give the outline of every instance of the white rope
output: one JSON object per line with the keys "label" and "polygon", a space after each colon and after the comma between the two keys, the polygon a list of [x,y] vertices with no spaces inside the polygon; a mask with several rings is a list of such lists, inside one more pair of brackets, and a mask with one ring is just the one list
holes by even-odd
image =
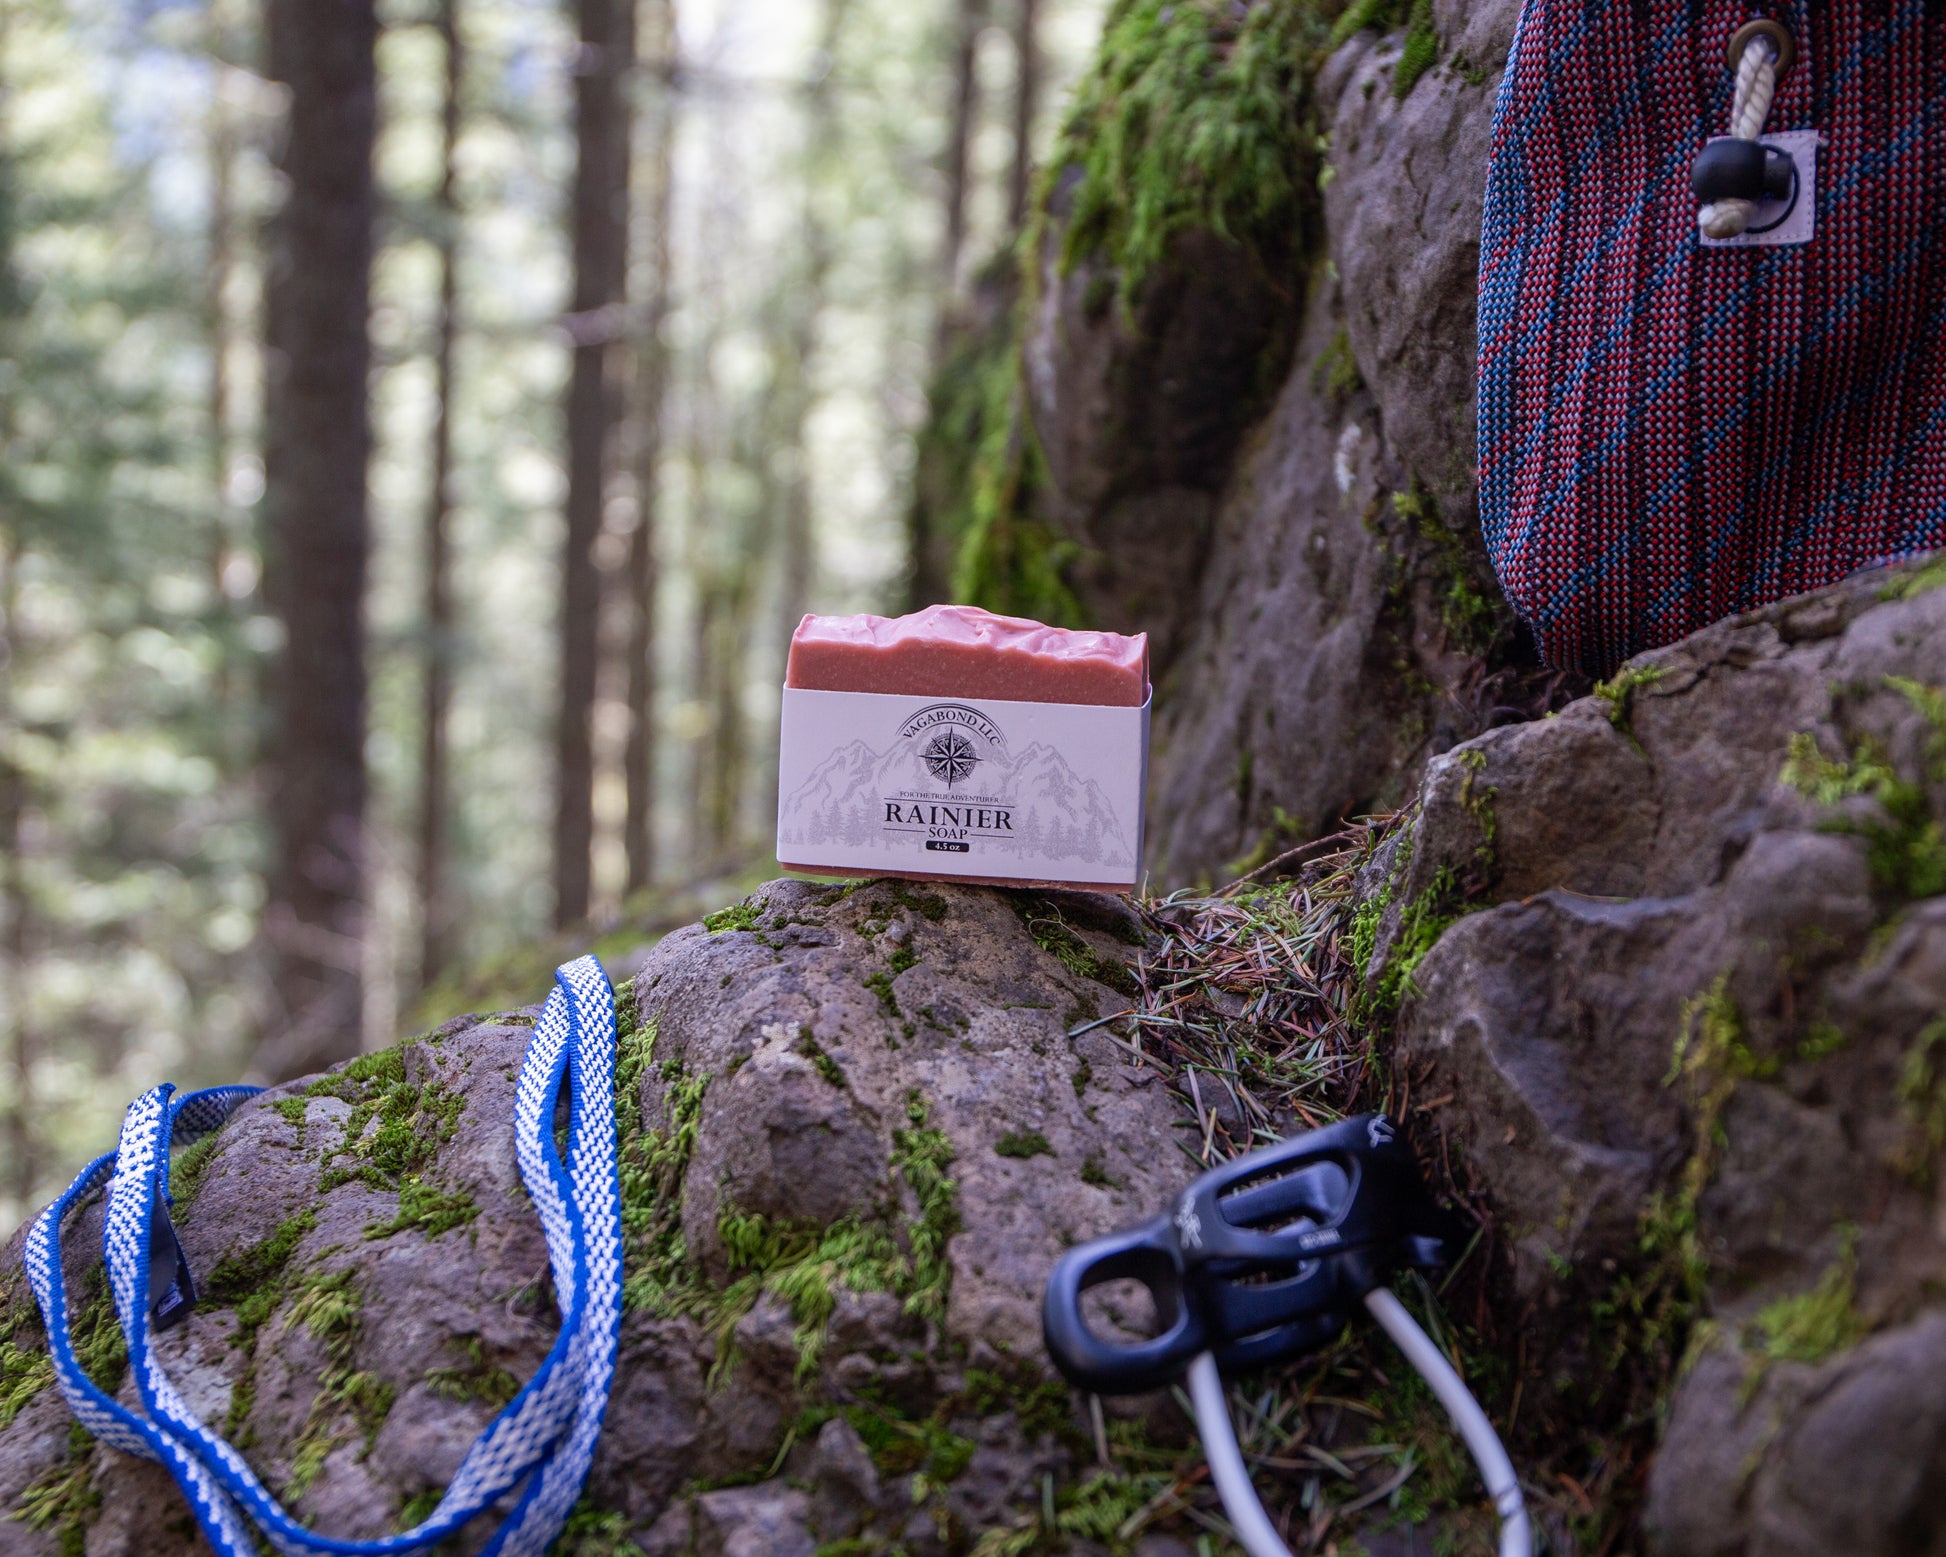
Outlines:
{"label": "white rope", "polygon": [[1190,1364],[1187,1380],[1200,1435],[1213,1480],[1238,1539],[1250,1557],[1291,1557],[1255,1492],[1230,1420],[1219,1371],[1212,1355],[1204,1351]]}
{"label": "white rope", "polygon": [[[1754,142],[1761,136],[1776,89],[1778,55],[1773,41],[1758,35],[1745,44],[1738,60],[1729,132],[1733,138]],[[1718,240],[1737,237],[1746,230],[1755,212],[1756,202],[1731,196],[1699,207],[1698,225],[1706,236]]]}
{"label": "white rope", "polygon": [[[1381,1287],[1366,1294],[1366,1307],[1426,1381],[1450,1415],[1481,1471],[1501,1520],[1499,1557],[1531,1557],[1531,1530],[1517,1476],[1493,1426],[1449,1361],[1389,1290]],[[1238,1539],[1250,1557],[1292,1557],[1256,1495],[1231,1422],[1217,1365],[1208,1352],[1193,1360],[1188,1371],[1189,1392],[1212,1478]]]}
{"label": "white rope", "polygon": [[1379,1287],[1368,1292],[1364,1302],[1371,1313],[1430,1386],[1454,1422],[1476,1462],[1501,1519],[1499,1557],[1530,1557],[1532,1533],[1516,1473],[1495,1429],[1447,1358],[1388,1288]]}

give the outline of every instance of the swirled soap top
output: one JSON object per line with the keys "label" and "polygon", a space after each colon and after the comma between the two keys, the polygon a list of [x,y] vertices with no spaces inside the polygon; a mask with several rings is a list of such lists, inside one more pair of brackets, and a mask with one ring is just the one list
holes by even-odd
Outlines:
{"label": "swirled soap top", "polygon": [[934,605],[903,617],[806,615],[792,637],[785,684],[791,688],[1136,707],[1145,703],[1149,692],[1147,635],[1064,629],[967,606]]}

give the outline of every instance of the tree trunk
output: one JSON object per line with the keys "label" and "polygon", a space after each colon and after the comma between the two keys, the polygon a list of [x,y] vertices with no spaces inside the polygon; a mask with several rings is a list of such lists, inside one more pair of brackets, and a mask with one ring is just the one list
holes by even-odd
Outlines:
{"label": "tree trunk", "polygon": [[952,61],[953,78],[951,108],[942,165],[945,178],[945,228],[941,259],[942,281],[942,322],[951,315],[951,301],[957,289],[958,271],[965,239],[969,151],[978,101],[976,62],[978,35],[987,18],[986,0],[959,0],[955,15]]}
{"label": "tree trunk", "polygon": [[297,1074],[356,1052],[360,1037],[367,702],[363,600],[370,547],[367,493],[369,344],[367,329],[374,212],[376,0],[268,0],[266,26],[269,75],[290,87],[290,113],[280,165],[285,204],[271,224],[266,292],[268,603],[283,625],[284,647],[273,677],[270,804],[275,843],[266,917],[281,1030],[258,1062],[271,1075]]}
{"label": "tree trunk", "polygon": [[[29,979],[29,903],[24,868],[26,781],[10,749],[0,744],[0,914],[4,914],[4,936],[0,938],[0,958],[4,959],[4,1007],[9,1026],[7,1060],[13,1086],[5,1122],[6,1192],[23,1215],[30,1208],[36,1174],[33,1126],[32,1063],[34,1050],[28,1007]],[[18,546],[11,532],[0,532],[0,743],[6,743],[15,727],[13,688],[22,647],[18,627]]]}
{"label": "tree trunk", "polygon": [[[826,71],[811,89],[806,102],[805,147],[800,234],[803,269],[797,281],[777,379],[778,435],[795,457],[785,462],[782,485],[779,605],[783,640],[787,644],[807,606],[816,564],[808,461],[805,448],[807,424],[814,397],[812,371],[833,241],[818,206],[818,186],[837,156],[839,127],[834,110],[830,71]],[[848,0],[824,0],[819,53],[827,61],[837,60]],[[759,450],[765,468],[774,468],[773,450]]]}
{"label": "tree trunk", "polygon": [[[685,550],[693,604],[691,627],[690,688],[695,705],[712,710],[716,655],[720,565],[716,555],[720,540],[712,479],[711,419],[715,410],[713,373],[710,360],[716,341],[713,317],[705,311],[714,300],[703,301],[708,282],[697,278],[697,307],[707,321],[701,339],[694,344],[690,380],[685,387],[685,459],[688,469],[688,499]],[[685,828],[688,845],[687,867],[693,877],[702,877],[716,862],[712,854],[709,805],[716,738],[713,728],[699,733],[689,754]]]}
{"label": "tree trunk", "polygon": [[1014,143],[1009,185],[1008,219],[1010,231],[1019,232],[1026,221],[1032,166],[1033,128],[1038,111],[1042,69],[1038,39],[1039,0],[1017,0],[1015,35],[1016,77],[1014,104]]}
{"label": "tree trunk", "polygon": [[[966,230],[969,152],[978,105],[977,38],[988,17],[987,0],[958,0],[952,44],[952,103],[942,161],[945,181],[939,293],[933,343],[930,381],[936,386],[964,318],[958,299],[958,278]],[[950,597],[950,559],[941,557],[946,542],[938,532],[936,507],[923,492],[926,453],[922,442],[913,498],[908,507],[906,610],[915,610]]]}
{"label": "tree trunk", "polygon": [[[831,86],[833,72],[828,70],[813,85],[806,99],[800,247],[803,267],[788,296],[770,410],[774,430],[756,454],[761,470],[776,473],[780,571],[778,597],[780,655],[774,683],[782,685],[790,639],[809,605],[816,572],[816,548],[807,429],[815,398],[814,366],[832,253],[832,236],[820,208],[819,189],[839,156],[840,132]],[[838,60],[849,0],[824,0],[819,52],[826,61]],[[771,763],[767,810],[775,811],[778,771]],[[780,464],[776,456],[781,450],[790,456]]]}
{"label": "tree trunk", "polygon": [[209,568],[218,657],[213,679],[216,760],[227,777],[245,773],[253,759],[253,714],[244,704],[249,695],[249,673],[239,651],[237,632],[241,615],[232,597],[238,586],[230,570],[247,543],[248,518],[231,500],[232,425],[234,413],[230,357],[236,335],[228,296],[236,268],[238,238],[234,172],[241,146],[232,72],[237,67],[241,32],[230,0],[209,0],[207,38],[213,81],[208,113],[208,161],[211,186],[204,305],[210,359],[207,401],[212,528],[209,537]]}
{"label": "tree trunk", "polygon": [[595,551],[600,532],[611,435],[617,421],[620,309],[625,291],[630,150],[626,81],[634,60],[633,0],[578,0],[581,47],[575,68],[577,147],[571,234],[574,268],[571,330],[575,343],[566,411],[568,482],[562,590],[560,693],[557,733],[557,801],[554,844],[555,925],[562,928],[587,917],[591,884],[593,762],[591,728],[599,645],[600,578]]}
{"label": "tree trunk", "polygon": [[654,875],[656,637],[657,533],[663,408],[667,379],[667,357],[661,334],[669,303],[674,132],[673,69],[677,38],[674,0],[650,0],[649,55],[658,62],[645,221],[645,253],[642,264],[648,294],[635,350],[634,467],[637,519],[628,561],[628,737],[624,756],[626,893],[633,894],[649,886]]}
{"label": "tree trunk", "polygon": [[421,786],[418,825],[418,886],[421,914],[420,983],[428,986],[442,971],[449,956],[452,916],[447,887],[448,717],[454,673],[455,627],[450,575],[450,547],[454,348],[457,332],[457,266],[460,213],[456,189],[464,62],[458,22],[458,0],[440,0],[436,22],[444,48],[446,65],[442,109],[442,172],[434,213],[435,240],[440,268],[440,301],[434,363],[437,404],[424,540],[424,633]]}
{"label": "tree trunk", "polygon": [[[229,322],[226,296],[233,269],[234,210],[232,169],[237,147],[234,123],[227,87],[228,49],[219,7],[211,5],[211,57],[215,80],[209,107],[209,162],[211,194],[205,288],[206,325],[210,350],[210,375],[208,389],[209,448],[214,520],[210,556],[211,580],[218,611],[227,613],[226,566],[235,538],[229,500],[230,383],[228,370]],[[220,700],[227,707],[229,684],[226,667],[218,682]]]}

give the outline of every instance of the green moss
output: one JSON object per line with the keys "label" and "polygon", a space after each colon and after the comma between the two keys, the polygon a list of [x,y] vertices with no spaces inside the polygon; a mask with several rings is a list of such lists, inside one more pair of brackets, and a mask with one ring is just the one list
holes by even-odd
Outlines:
{"label": "green moss", "polygon": [[1084,1163],[1080,1173],[1082,1182],[1096,1188],[1109,1189],[1119,1189],[1124,1187],[1108,1174],[1099,1154],[1091,1154]]}
{"label": "green moss", "polygon": [[452,1139],[465,1104],[463,1096],[435,1080],[416,1087],[406,1080],[402,1049],[392,1049],[361,1057],[343,1070],[312,1084],[306,1095],[332,1095],[351,1104],[338,1144],[322,1153],[321,1193],[355,1180],[382,1191],[398,1191],[407,1179],[424,1174],[443,1144]]}
{"label": "green moss", "polygon": [[1360,32],[1366,30],[1385,31],[1399,24],[1409,12],[1409,0],[1353,0],[1335,20],[1327,36],[1327,46],[1334,50]]}
{"label": "green moss", "polygon": [[1730,993],[1727,971],[1684,1006],[1665,1084],[1680,1087],[1691,1112],[1695,1142],[1672,1187],[1653,1194],[1638,1224],[1642,1267],[1622,1273],[1608,1296],[1594,1305],[1592,1317],[1610,1343],[1605,1361],[1611,1370],[1630,1362],[1666,1373],[1673,1369],[1703,1301],[1710,1266],[1699,1232],[1698,1205],[1715,1172],[1724,1142],[1722,1115],[1737,1086],[1746,1079],[1766,1079],[1778,1073],[1779,1061],[1751,1049],[1746,1024]]}
{"label": "green moss", "polygon": [[68,1458],[51,1468],[22,1491],[18,1514],[31,1530],[52,1533],[60,1557],[85,1557],[88,1530],[98,1515],[102,1500],[91,1479],[96,1457],[93,1439],[77,1423],[70,1435]]}
{"label": "green moss", "polygon": [[945,1260],[947,1243],[960,1226],[956,1197],[957,1185],[946,1173],[955,1155],[944,1132],[928,1127],[928,1109],[922,1097],[914,1090],[907,1097],[908,1128],[895,1130],[892,1166],[904,1179],[916,1201],[918,1214],[907,1222],[905,1229],[912,1256],[912,1276],[904,1294],[909,1310],[936,1323],[943,1322],[951,1269]]}
{"label": "green moss", "polygon": [[1847,1047],[1849,1040],[1843,1030],[1827,1019],[1818,1019],[1810,1023],[1805,1036],[1798,1045],[1796,1051],[1798,1058],[1811,1061],[1826,1059]]}
{"label": "green moss", "polygon": [[[346,1064],[338,1078],[360,1086],[387,1086],[405,1082],[404,1050],[409,1043],[358,1056]],[[308,1091],[314,1093],[319,1089],[316,1083]],[[335,1078],[324,1078],[327,1082]]]}
{"label": "green moss", "polygon": [[895,1130],[892,1163],[912,1195],[917,1211],[901,1223],[902,1242],[887,1225],[850,1216],[830,1225],[787,1224],[726,1205],[716,1228],[731,1265],[731,1284],[718,1294],[692,1290],[687,1309],[706,1318],[719,1336],[719,1370],[728,1364],[730,1330],[765,1293],[783,1299],[793,1316],[801,1382],[814,1378],[821,1361],[825,1330],[840,1290],[888,1291],[904,1298],[907,1310],[936,1323],[943,1320],[950,1271],[945,1259],[946,1244],[958,1227],[955,1183],[946,1174],[954,1153],[942,1132],[927,1128],[924,1101],[913,1093],[906,1104],[911,1128]]}
{"label": "green moss", "polygon": [[592,1494],[584,1493],[564,1523],[562,1532],[550,1550],[550,1557],[643,1557],[641,1546],[626,1537],[631,1524],[626,1516],[616,1511],[600,1509],[592,1500]]}
{"label": "green moss", "polygon": [[1117,270],[1122,299],[1130,300],[1180,231],[1200,229],[1271,255],[1287,252],[1306,234],[1315,198],[1317,137],[1311,122],[1310,82],[1328,34],[1312,5],[1283,0],[1237,8],[1156,0],[1120,0],[1109,13],[1096,59],[1077,88],[1048,167],[1050,183],[1077,167],[1060,258],[1064,270],[1097,254]]}
{"label": "green moss", "polygon": [[416,1176],[409,1176],[400,1185],[398,1211],[389,1221],[369,1223],[364,1230],[365,1239],[385,1238],[402,1231],[419,1231],[428,1236],[436,1236],[473,1222],[481,1212],[477,1204],[465,1191],[442,1193]]}
{"label": "green moss", "polygon": [[830,1225],[788,1225],[731,1208],[718,1219],[718,1234],[731,1264],[732,1283],[717,1322],[721,1336],[766,1292],[786,1301],[794,1322],[800,1384],[815,1378],[821,1361],[826,1327],[841,1288],[860,1292],[893,1289],[905,1267],[904,1255],[886,1229],[848,1217]]}
{"label": "green moss", "polygon": [[1407,35],[1394,73],[1393,90],[1395,97],[1403,99],[1422,76],[1438,62],[1439,40],[1435,27],[1432,0],[1413,0],[1407,24]]}
{"label": "green moss", "polygon": [[1907,1050],[1896,1092],[1904,1114],[1916,1137],[1903,1156],[1902,1167],[1929,1181],[1932,1163],[1946,1146],[1946,1017],[1939,1017],[1925,1027]]}
{"label": "green moss", "polygon": [[1880,756],[1862,748],[1848,763],[1827,758],[1809,732],[1796,732],[1790,739],[1786,762],[1780,774],[1780,781],[1821,805],[1834,806],[1853,796],[1874,794],[1885,784],[1896,781],[1897,776]]}
{"label": "green moss", "polygon": [[916,912],[933,924],[943,921],[948,912],[948,902],[940,893],[915,888],[905,881],[894,879],[889,884],[893,901],[898,905]]}
{"label": "green moss", "polygon": [[[1388,537],[1386,594],[1389,608],[1396,616],[1408,617],[1411,597],[1420,581],[1425,583],[1450,646],[1470,655],[1485,655],[1508,629],[1513,618],[1491,582],[1483,555],[1475,544],[1443,521],[1432,498],[1415,475],[1405,490],[1392,493],[1390,503],[1393,523],[1386,523],[1381,510],[1367,527]],[[1437,689],[1425,682],[1415,693],[1421,701],[1438,695]],[[1424,680],[1407,660],[1408,679]]]}
{"label": "green moss", "polygon": [[284,1320],[284,1329],[299,1325],[324,1346],[326,1360],[307,1420],[293,1444],[291,1477],[285,1489],[288,1499],[303,1496],[331,1451],[358,1433],[367,1452],[395,1402],[395,1386],[353,1365],[362,1323],[363,1296],[353,1271],[311,1272],[293,1284],[291,1304]]}
{"label": "green moss", "polygon": [[1057,908],[1043,899],[1016,897],[1014,904],[1016,912],[1036,944],[1055,958],[1071,973],[1102,984],[1131,999],[1139,996],[1139,985],[1127,966],[1118,959],[1104,956],[1068,926]]}
{"label": "green moss", "polygon": [[897,1020],[902,1014],[892,987],[893,974],[882,970],[867,977],[861,981],[862,987],[875,993],[884,1014]]}
{"label": "green moss", "polygon": [[1026,1159],[1041,1155],[1052,1156],[1056,1155],[1046,1136],[1038,1130],[1026,1131],[1011,1131],[1001,1136],[995,1146],[996,1154],[1007,1158]]}
{"label": "green moss", "polygon": [[430,1489],[414,1495],[403,1503],[395,1524],[395,1530],[400,1533],[410,1530],[422,1523],[434,1513],[443,1497],[442,1490]]}
{"label": "green moss", "polygon": [[668,1061],[661,1070],[667,1123],[660,1129],[646,1129],[639,1094],[653,1056],[659,1026],[653,1018],[618,1047],[616,1112],[626,1265],[625,1306],[660,1316],[689,1310],[697,1279],[689,1263],[680,1220],[682,1189],[697,1135],[702,1104],[713,1073],[692,1076],[680,1062]]}
{"label": "green moss", "polygon": [[194,1142],[180,1152],[172,1152],[170,1162],[170,1186],[172,1203],[179,1210],[186,1208],[197,1197],[221,1139],[221,1131],[213,1131]]}
{"label": "green moss", "polygon": [[23,1407],[55,1380],[52,1358],[45,1350],[24,1351],[10,1337],[0,1342],[0,1429],[9,1426]]}
{"label": "green moss", "polygon": [[747,901],[720,909],[705,916],[702,922],[707,932],[715,934],[731,930],[752,931],[756,929],[761,917],[761,909]]}
{"label": "green moss", "polygon": [[1856,1228],[1846,1228],[1840,1234],[1841,1255],[1811,1290],[1776,1300],[1759,1312],[1754,1325],[1756,1347],[1766,1359],[1815,1364],[1851,1347],[1866,1333],[1866,1326],[1856,1307]]}
{"label": "green moss", "polygon": [[1666,674],[1664,667],[1653,665],[1627,665],[1613,677],[1597,684],[1592,695],[1606,702],[1610,723],[1632,737],[1632,714],[1635,697],[1643,689],[1660,681]]}
{"label": "green moss", "polygon": [[481,1402],[498,1411],[519,1393],[520,1381],[505,1369],[494,1367],[487,1361],[481,1337],[471,1336],[451,1344],[463,1355],[461,1365],[430,1368],[423,1377],[433,1392],[448,1400]]}
{"label": "green moss", "polygon": [[1348,946],[1353,968],[1362,978],[1366,972],[1376,948],[1377,936],[1394,891],[1393,883],[1388,880],[1377,892],[1359,902],[1353,911],[1348,939]]}
{"label": "green moss", "polygon": [[1886,684],[1906,698],[1930,725],[1924,774],[1918,779],[1899,774],[1878,742],[1868,738],[1858,742],[1847,760],[1827,758],[1809,732],[1793,734],[1780,781],[1824,806],[1835,807],[1859,796],[1871,799],[1880,811],[1878,816],[1841,816],[1825,822],[1826,829],[1863,838],[1872,877],[1883,891],[1912,900],[1946,893],[1946,836],[1933,813],[1925,782],[1946,783],[1946,692],[1905,678],[1888,677]]}
{"label": "green moss", "polygon": [[1946,584],[1946,554],[1936,556],[1918,568],[1900,573],[1879,589],[1878,596],[1882,601],[1910,600]]}
{"label": "green moss", "polygon": [[1314,361],[1310,376],[1312,391],[1326,400],[1334,411],[1342,411],[1351,398],[1364,386],[1349,341],[1348,331],[1340,326],[1325,349]]}
{"label": "green moss", "polygon": [[[1476,909],[1465,904],[1459,874],[1449,865],[1442,865],[1422,892],[1402,909],[1396,934],[1377,980],[1367,982],[1359,995],[1358,1014],[1367,1024],[1382,1024],[1390,1019],[1407,993],[1414,989],[1413,978],[1419,964],[1452,924]],[[1377,918],[1361,920],[1354,915],[1353,950],[1355,958],[1362,937],[1376,937]],[[1355,964],[1362,975],[1369,962],[1371,946],[1366,946],[1366,960]]]}
{"label": "green moss", "polygon": [[274,1100],[272,1106],[287,1123],[301,1132],[305,1123],[307,1099],[303,1097],[285,1097]]}
{"label": "green moss", "polygon": [[1173,1478],[1162,1472],[1130,1474],[1102,1471],[1077,1484],[1057,1489],[1045,1482],[1042,1506],[1028,1523],[1012,1528],[989,1530],[973,1548],[973,1557],[1025,1557],[1031,1553],[1065,1550],[1075,1541],[1105,1544],[1116,1550],[1125,1550],[1138,1520],[1167,1492]]}
{"label": "green moss", "polygon": [[1462,752],[1458,759],[1463,771],[1459,800],[1462,808],[1472,817],[1480,831],[1481,841],[1476,847],[1475,858],[1484,865],[1490,865],[1494,858],[1497,840],[1497,788],[1484,785],[1481,781],[1488,763],[1487,753],[1477,746]]}
{"label": "green moss", "polygon": [[909,946],[901,945],[895,948],[888,960],[892,974],[895,978],[909,969],[920,964],[921,960]]}
{"label": "green moss", "polygon": [[835,1087],[844,1088],[847,1084],[845,1075],[841,1067],[818,1043],[809,1025],[801,1027],[795,1051],[809,1060],[813,1067],[824,1080]]}
{"label": "green moss", "polygon": [[981,378],[980,435],[972,450],[964,487],[964,507],[957,505],[951,521],[960,538],[952,574],[953,597],[997,612],[1028,617],[1059,626],[1084,626],[1088,620],[1066,576],[1081,550],[1036,516],[1040,497],[1049,487],[1045,457],[1027,409],[1018,346],[1010,340],[1005,350],[984,367]]}
{"label": "green moss", "polygon": [[307,1207],[281,1222],[268,1238],[218,1262],[204,1284],[204,1297],[215,1305],[240,1307],[280,1280],[300,1243],[317,1225],[316,1211]]}
{"label": "green moss", "polygon": [[256,1375],[255,1343],[259,1332],[281,1303],[286,1289],[288,1269],[300,1243],[316,1226],[316,1212],[307,1207],[279,1224],[269,1238],[217,1263],[204,1284],[203,1299],[211,1305],[232,1307],[237,1323],[231,1342],[248,1359],[232,1390],[224,1431],[240,1447],[248,1447],[247,1428],[255,1397]]}

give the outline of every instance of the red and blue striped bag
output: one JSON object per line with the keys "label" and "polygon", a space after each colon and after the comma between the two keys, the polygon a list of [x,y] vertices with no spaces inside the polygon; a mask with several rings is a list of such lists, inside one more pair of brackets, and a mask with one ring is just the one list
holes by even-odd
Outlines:
{"label": "red and blue striped bag", "polygon": [[[1946,6],[1914,0],[1756,5],[1709,0],[1525,0],[1496,106],[1479,267],[1479,477],[1483,532],[1500,582],[1549,662],[1594,673],[1732,614],[1946,542],[1946,274],[1935,248],[1946,225]],[[1741,215],[1720,228],[1724,180],[1738,185]],[[1700,219],[1734,235],[1721,247],[1706,238]]]}

